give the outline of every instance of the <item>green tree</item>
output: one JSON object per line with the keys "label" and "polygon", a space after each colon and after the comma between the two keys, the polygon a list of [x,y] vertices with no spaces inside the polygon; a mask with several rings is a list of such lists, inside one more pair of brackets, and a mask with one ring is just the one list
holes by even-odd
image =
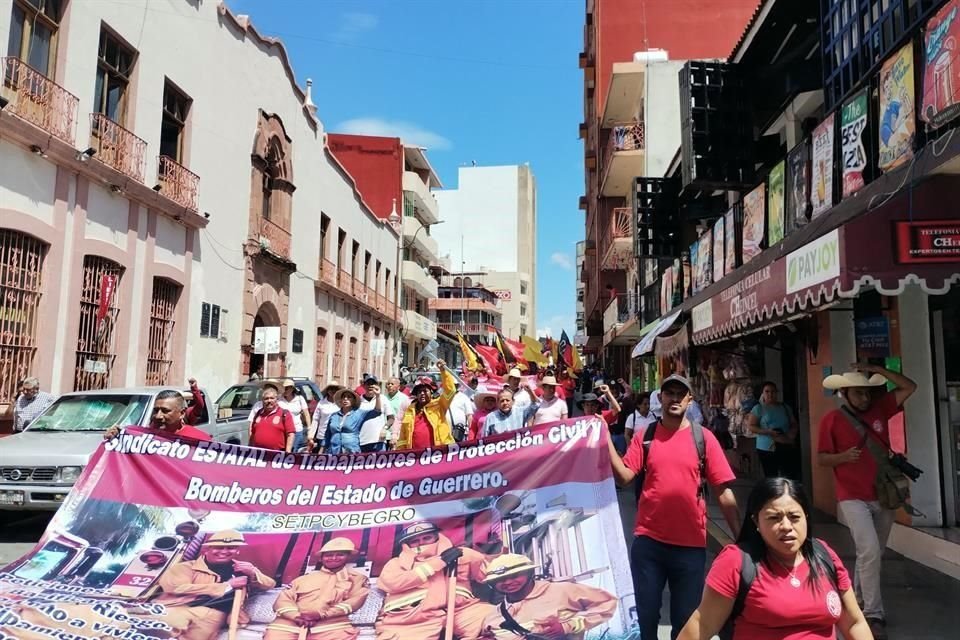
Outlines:
{"label": "green tree", "polygon": [[114,555],[122,555],[134,550],[140,543],[142,537],[151,531],[164,531],[170,528],[172,533],[171,515],[165,508],[93,499],[88,499],[67,527],[70,534],[80,537]]}

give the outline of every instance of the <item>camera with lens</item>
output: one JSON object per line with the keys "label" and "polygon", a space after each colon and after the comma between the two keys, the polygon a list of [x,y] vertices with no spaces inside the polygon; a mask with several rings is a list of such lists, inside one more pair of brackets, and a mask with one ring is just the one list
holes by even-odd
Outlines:
{"label": "camera with lens", "polygon": [[904,455],[900,453],[895,453],[890,458],[890,464],[899,470],[912,481],[916,482],[923,473],[923,471],[910,463]]}

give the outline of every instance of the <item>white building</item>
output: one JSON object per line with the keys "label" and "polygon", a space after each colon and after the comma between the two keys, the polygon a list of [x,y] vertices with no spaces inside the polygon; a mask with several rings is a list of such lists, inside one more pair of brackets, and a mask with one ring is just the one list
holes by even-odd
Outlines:
{"label": "white building", "polygon": [[384,374],[391,367],[396,329],[397,231],[371,213],[345,170],[327,149],[324,129],[306,89],[298,85],[282,42],[261,35],[246,16],[234,16],[223,3],[174,0],[161,4],[35,0],[0,0],[0,41],[10,42],[0,114],[0,264],[9,292],[0,330],[11,336],[0,345],[0,414],[17,379],[31,373],[53,392],[151,383],[179,385],[193,375],[214,394],[251,373],[263,358],[253,353],[254,326],[280,326],[279,354],[270,356],[266,373],[356,380],[362,370]]}
{"label": "white building", "polygon": [[450,252],[452,271],[456,273],[483,273],[483,285],[498,294],[502,302],[502,329],[505,336],[515,338],[536,332],[536,223],[537,217],[536,180],[529,166],[525,165],[460,167],[458,174],[458,188],[434,191],[447,223],[437,227],[433,233],[439,245]]}

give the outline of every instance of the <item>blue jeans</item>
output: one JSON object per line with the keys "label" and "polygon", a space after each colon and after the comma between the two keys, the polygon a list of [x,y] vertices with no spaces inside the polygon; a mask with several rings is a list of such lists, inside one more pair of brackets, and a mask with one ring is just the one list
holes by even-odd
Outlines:
{"label": "blue jeans", "polygon": [[386,451],[386,442],[377,442],[375,443],[365,444],[360,446],[361,452],[379,452]]}
{"label": "blue jeans", "polygon": [[636,536],[631,549],[631,563],[641,640],[656,640],[664,586],[668,583],[670,591],[670,618],[672,627],[671,638],[676,639],[686,622],[699,605],[705,582],[706,549],[701,547],[686,547],[662,543],[646,536]]}

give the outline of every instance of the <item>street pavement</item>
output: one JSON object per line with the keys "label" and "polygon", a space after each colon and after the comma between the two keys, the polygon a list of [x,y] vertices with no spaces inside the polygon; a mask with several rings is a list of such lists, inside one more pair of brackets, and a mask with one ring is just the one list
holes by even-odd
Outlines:
{"label": "street pavement", "polygon": [[40,538],[52,516],[54,512],[39,512],[39,513],[0,511],[0,567],[3,567],[26,554]]}

